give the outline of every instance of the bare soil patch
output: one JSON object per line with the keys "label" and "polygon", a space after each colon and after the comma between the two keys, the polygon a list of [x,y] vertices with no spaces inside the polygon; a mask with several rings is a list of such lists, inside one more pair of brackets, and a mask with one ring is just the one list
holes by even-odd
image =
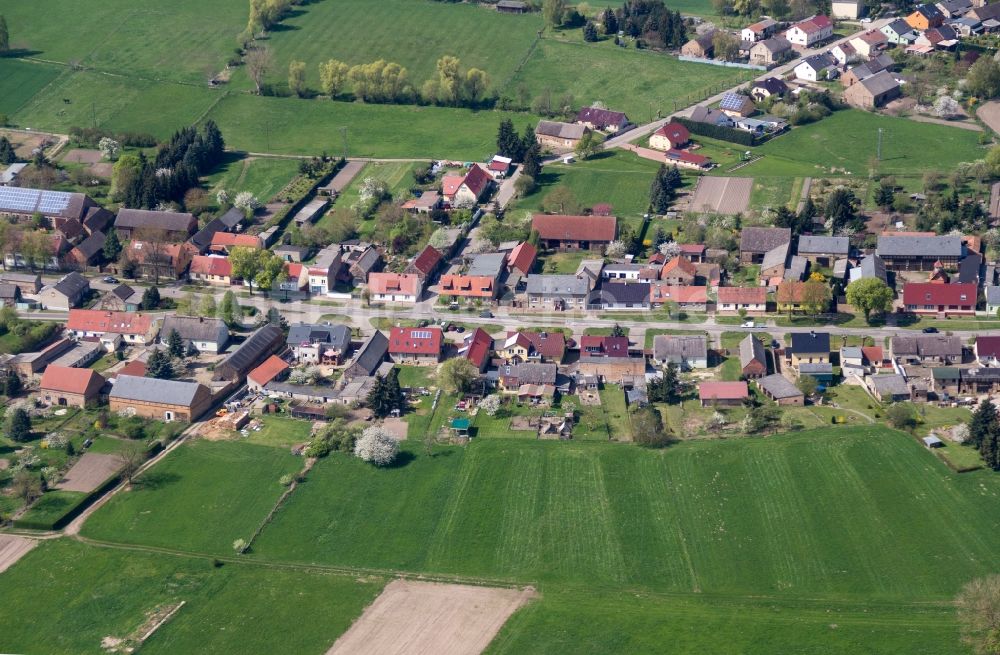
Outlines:
{"label": "bare soil patch", "polygon": [[77,148],[69,150],[63,158],[63,162],[68,163],[76,163],[95,164],[100,162],[102,158],[101,151],[92,149],[83,149]]}
{"label": "bare soil patch", "polygon": [[96,177],[110,179],[113,173],[113,164],[108,162],[101,162],[99,163],[91,164],[87,170]]}
{"label": "bare soil patch", "polygon": [[90,492],[96,489],[121,468],[121,462],[116,455],[109,454],[85,453],[66,474],[62,480],[56,485],[57,489],[80,492]]}
{"label": "bare soil patch", "polygon": [[486,648],[509,617],[535,595],[533,589],[508,589],[396,580],[391,582],[346,633],[327,651],[327,655],[407,654],[446,655],[478,655]]}
{"label": "bare soil patch", "polygon": [[0,471],[7,470],[10,466],[10,460],[4,459],[0,459]]}
{"label": "bare soil patch", "polygon": [[1000,102],[996,101],[993,101],[982,104],[977,110],[977,116],[991,129],[995,132],[1000,132]]}
{"label": "bare soil patch", "polygon": [[37,545],[35,540],[25,538],[13,535],[0,534],[0,574],[8,569]]}
{"label": "bare soil patch", "polygon": [[711,212],[729,215],[744,212],[748,209],[753,182],[753,178],[739,177],[701,177],[689,205],[690,211]]}
{"label": "bare soil patch", "polygon": [[387,418],[383,420],[382,426],[395,440],[400,441],[406,440],[407,436],[408,424],[400,418]]}
{"label": "bare soil patch", "polygon": [[11,142],[18,157],[25,160],[30,159],[34,150],[43,145],[52,141],[51,135],[41,134],[35,134],[17,130],[0,130],[0,136],[6,136]]}

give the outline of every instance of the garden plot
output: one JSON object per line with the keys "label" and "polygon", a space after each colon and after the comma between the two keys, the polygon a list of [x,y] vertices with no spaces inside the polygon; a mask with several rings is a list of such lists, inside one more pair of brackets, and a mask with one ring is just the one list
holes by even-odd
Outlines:
{"label": "garden plot", "polygon": [[4,572],[35,547],[38,543],[34,540],[12,535],[8,535],[0,534],[0,573]]}
{"label": "garden plot", "polygon": [[510,616],[535,595],[532,589],[508,589],[396,580],[392,581],[345,634],[327,651],[327,655],[342,655],[423,653],[439,655],[478,655],[486,648]]}
{"label": "garden plot", "polygon": [[706,212],[712,212],[729,215],[745,212],[749,206],[750,196],[753,185],[753,179],[744,177],[701,177],[688,207],[693,211]]}
{"label": "garden plot", "polygon": [[86,453],[74,464],[55,488],[62,490],[88,493],[97,489],[109,478],[120,470],[122,464],[120,459],[117,455],[92,453]]}

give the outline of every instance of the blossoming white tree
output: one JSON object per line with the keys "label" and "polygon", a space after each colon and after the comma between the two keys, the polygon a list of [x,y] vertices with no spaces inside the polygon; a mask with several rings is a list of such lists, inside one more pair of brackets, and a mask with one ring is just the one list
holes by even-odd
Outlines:
{"label": "blossoming white tree", "polygon": [[248,217],[260,207],[260,202],[251,192],[245,191],[237,194],[233,202],[233,206],[243,211]]}
{"label": "blossoming white tree", "polygon": [[361,436],[355,443],[354,454],[359,458],[376,466],[388,466],[395,460],[398,454],[398,444],[386,430],[380,426],[373,426],[364,430]]}
{"label": "blossoming white tree", "polygon": [[117,141],[108,137],[102,137],[98,143],[98,147],[103,157],[112,161],[117,160],[118,157],[121,151],[121,146]]}
{"label": "blossoming white tree", "polygon": [[616,240],[609,243],[605,250],[605,254],[608,258],[615,259],[623,258],[627,253],[627,247],[623,241],[619,240]]}

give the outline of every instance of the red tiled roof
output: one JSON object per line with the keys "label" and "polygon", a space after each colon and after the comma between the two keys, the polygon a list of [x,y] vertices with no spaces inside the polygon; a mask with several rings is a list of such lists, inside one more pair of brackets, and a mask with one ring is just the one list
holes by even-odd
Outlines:
{"label": "red tiled roof", "polygon": [[745,381],[706,381],[699,383],[699,399],[703,401],[710,401],[714,399],[721,400],[732,400],[743,399],[749,396],[748,386]]}
{"label": "red tiled roof", "polygon": [[190,267],[190,272],[194,274],[231,277],[232,271],[231,263],[227,257],[223,257],[202,255],[199,255],[193,258]]}
{"label": "red tiled roof", "polygon": [[480,197],[492,180],[491,176],[487,172],[487,171],[477,164],[474,163],[464,178],[463,183],[473,192],[476,197]]}
{"label": "red tiled roof", "polygon": [[519,334],[524,336],[531,344],[535,351],[545,357],[561,359],[566,349],[566,341],[563,332],[547,332],[545,333],[529,331],[523,331]]}
{"label": "red tiled roof", "polygon": [[758,304],[762,304],[766,302],[766,289],[762,287],[718,287],[718,303]]}
{"label": "red tiled roof", "polygon": [[44,371],[39,389],[64,393],[78,394],[88,396],[96,394],[105,383],[104,377],[91,369],[85,368],[75,368],[53,365],[48,365]]}
{"label": "red tiled roof", "polygon": [[487,276],[450,275],[442,275],[440,280],[439,291],[442,295],[470,297],[493,298],[495,279]]}
{"label": "red tiled roof", "polygon": [[864,358],[867,359],[870,364],[876,364],[880,365],[884,359],[883,350],[882,346],[863,346],[862,351]]}
{"label": "red tiled roof", "polygon": [[576,121],[581,122],[590,123],[598,129],[604,129],[610,126],[617,126],[626,122],[628,117],[622,112],[592,107],[586,107],[579,110]]}
{"label": "red tiled roof", "polygon": [[685,143],[690,140],[690,134],[686,127],[676,122],[669,122],[657,130],[654,134],[666,137],[672,144],[677,145]]}
{"label": "red tiled roof", "polygon": [[650,301],[653,303],[662,303],[667,301],[671,301],[679,303],[703,303],[707,302],[707,287],[703,286],[691,286],[671,285],[660,283],[653,283],[650,288]]}
{"label": "red tiled roof", "polygon": [[689,163],[700,166],[704,165],[710,161],[708,157],[687,151],[674,149],[666,151],[666,159],[669,161],[677,161]]}
{"label": "red tiled roof", "polygon": [[445,175],[442,179],[442,196],[454,196],[464,181],[464,177],[456,175]]}
{"label": "red tiled roof", "polygon": [[482,368],[488,357],[493,343],[493,340],[487,332],[481,328],[476,328],[472,333],[465,338],[464,343],[465,352],[464,356],[479,368]]}
{"label": "red tiled roof", "polygon": [[261,243],[259,237],[246,234],[238,234],[227,232],[215,232],[211,241],[211,247],[237,247],[235,246],[254,248],[261,248]]}
{"label": "red tiled roof", "polygon": [[824,15],[817,15],[810,19],[800,22],[792,27],[797,27],[807,34],[809,34],[820,31],[823,29],[832,25],[830,19]]}
{"label": "red tiled roof", "polygon": [[403,274],[383,272],[377,272],[375,273],[370,273],[367,282],[370,292],[374,294],[388,294],[392,293],[416,296],[420,283],[419,277],[414,274]]}
{"label": "red tiled roof", "polygon": [[580,346],[581,355],[591,355],[612,357],[619,358],[626,358],[629,356],[628,351],[629,342],[627,337],[601,336],[585,335],[581,337]]}
{"label": "red tiled roof", "polygon": [[978,357],[996,357],[1000,356],[1000,337],[978,336],[975,343],[976,352]]}
{"label": "red tiled roof", "polygon": [[615,240],[617,224],[616,217],[556,215],[535,214],[532,219],[532,228],[539,233],[540,238],[548,240],[563,240],[609,242]]}
{"label": "red tiled roof", "polygon": [[437,327],[396,327],[391,329],[389,340],[389,353],[424,355],[438,355],[441,351],[443,336],[442,330]]}
{"label": "red tiled roof", "polygon": [[248,379],[258,385],[263,386],[274,379],[290,367],[280,356],[272,355],[247,375]]}
{"label": "red tiled roof", "polygon": [[903,289],[903,301],[905,305],[914,305],[975,306],[977,299],[977,284],[946,284],[924,283],[906,283]]}
{"label": "red tiled roof", "polygon": [[516,269],[526,276],[531,270],[537,257],[537,249],[528,242],[520,242],[511,252],[508,258],[508,264],[511,269]]}
{"label": "red tiled roof", "polygon": [[778,302],[798,303],[802,301],[804,294],[805,286],[806,282],[796,281],[783,281],[778,284],[775,297]]}
{"label": "red tiled roof", "polygon": [[427,245],[412,262],[411,266],[425,275],[430,275],[440,262],[443,256],[440,252],[431,245]]}
{"label": "red tiled roof", "polygon": [[693,277],[696,275],[696,267],[692,262],[683,255],[679,255],[667,263],[661,270],[661,278],[665,277],[676,270],[682,271]]}
{"label": "red tiled roof", "polygon": [[679,248],[681,253],[688,254],[695,254],[699,255],[703,254],[706,248],[704,244],[679,244]]}
{"label": "red tiled roof", "polygon": [[138,359],[127,362],[122,368],[117,371],[116,375],[126,375],[138,377],[145,377],[146,373],[146,363]]}
{"label": "red tiled roof", "polygon": [[148,333],[152,325],[152,316],[137,313],[80,309],[70,309],[66,328],[73,330],[91,332],[110,332],[118,334],[130,334],[143,335]]}

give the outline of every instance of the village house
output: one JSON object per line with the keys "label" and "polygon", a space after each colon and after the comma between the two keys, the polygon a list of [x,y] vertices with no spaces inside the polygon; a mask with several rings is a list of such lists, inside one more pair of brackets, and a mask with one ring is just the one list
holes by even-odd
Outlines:
{"label": "village house", "polygon": [[198,255],[193,258],[189,267],[189,277],[190,281],[225,287],[232,285],[232,268],[228,257],[213,255]]}
{"label": "village house", "polygon": [[371,302],[394,302],[416,303],[421,297],[423,288],[419,277],[414,274],[403,274],[383,272],[369,274],[368,287]]}
{"label": "village house", "polygon": [[103,232],[97,231],[92,234],[81,241],[71,248],[67,257],[67,262],[71,262],[81,269],[96,265],[103,257],[103,248],[106,241],[106,236]]}
{"label": "village house", "polygon": [[615,310],[620,309],[648,309],[650,301],[650,284],[645,282],[604,282],[600,288],[592,293],[588,302],[588,308],[595,309]]}
{"label": "village house", "polygon": [[794,71],[795,77],[800,80],[815,82],[828,79],[828,73],[832,72],[836,74],[837,60],[829,53],[821,53],[804,58],[800,63],[795,66]]}
{"label": "village house", "polygon": [[443,256],[437,249],[428,244],[407,266],[402,273],[417,276],[423,286],[427,286],[432,281],[435,274],[443,261]]}
{"label": "village house", "polygon": [[882,27],[880,31],[886,36],[889,44],[898,45],[909,45],[915,42],[919,36],[919,32],[910,26],[910,25],[905,19],[897,19]]}
{"label": "village house", "polygon": [[960,237],[951,235],[935,236],[915,236],[898,233],[878,235],[876,254],[882,259],[886,269],[894,271],[932,271],[938,263],[944,269],[955,270],[966,252]]}
{"label": "village house", "polygon": [[609,133],[616,133],[625,129],[630,123],[628,118],[624,112],[613,111],[594,107],[586,107],[579,110],[576,120],[577,123],[585,126],[591,130],[597,130]]}
{"label": "village house", "polygon": [[860,80],[846,89],[843,95],[844,101],[857,108],[870,109],[881,107],[901,95],[901,87],[893,75],[887,71],[883,71]]}
{"label": "village house", "polygon": [[478,164],[473,164],[464,175],[445,175],[442,179],[442,198],[449,206],[457,208],[471,208],[481,201],[493,184],[492,178],[488,172]]}
{"label": "village house", "polygon": [[698,105],[693,109],[689,121],[724,127],[734,128],[735,124],[731,116],[720,110],[702,105]]}
{"label": "village house", "polygon": [[[759,276],[761,280],[769,281],[773,279],[782,280],[786,273],[786,266],[788,263],[789,254],[791,243],[782,243],[766,253],[765,254],[760,264],[760,271]],[[769,286],[774,286],[774,284],[769,282]]]}
{"label": "village house", "polygon": [[227,255],[233,248],[240,247],[254,249],[259,249],[263,247],[260,237],[248,234],[237,234],[226,232],[216,232],[212,237],[209,247],[210,252]]}
{"label": "village house", "polygon": [[767,300],[767,290],[762,287],[719,287],[717,291],[717,312],[724,315],[738,314],[742,309],[747,315],[759,315],[766,312]]}
{"label": "village house", "polygon": [[565,123],[553,121],[540,120],[535,130],[535,137],[540,146],[557,151],[572,150],[589,130],[585,125]]}
{"label": "village house", "polygon": [[668,303],[675,303],[678,310],[683,311],[702,312],[706,311],[708,302],[707,287],[703,286],[675,286],[668,283],[655,282],[650,284],[650,305],[655,308],[661,307]]}
{"label": "village house", "polygon": [[991,317],[998,316],[998,312],[1000,312],[1000,286],[992,285],[984,287],[985,301],[985,310],[987,315]]}
{"label": "village house", "polygon": [[490,357],[494,344],[493,338],[483,328],[477,328],[464,336],[463,341],[457,352],[457,356],[467,358],[477,369],[480,373],[484,373],[490,362]]}
{"label": "village house", "polygon": [[273,253],[287,263],[300,263],[308,258],[312,249],[307,246],[298,246],[287,244],[278,245],[271,249]]}
{"label": "village house", "polygon": [[323,249],[317,256],[315,261],[307,266],[306,270],[308,277],[309,293],[316,295],[326,295],[334,290],[337,276],[342,266],[342,253],[338,245],[334,244]]}
{"label": "village house", "polygon": [[443,333],[439,327],[395,327],[390,330],[388,342],[388,353],[391,360],[396,363],[421,364],[436,364],[442,359]]}
{"label": "village house", "polygon": [[655,149],[664,151],[683,148],[689,145],[690,141],[690,134],[687,128],[677,122],[671,121],[658,129],[650,136],[649,143],[649,147]]}
{"label": "village house", "polygon": [[974,345],[974,353],[976,357],[976,361],[983,366],[996,366],[1000,365],[1000,337],[990,336],[977,336]]}
{"label": "village house", "polygon": [[138,271],[140,276],[156,281],[163,278],[176,280],[182,278],[186,272],[193,258],[197,253],[196,249],[190,243],[164,243],[152,241],[133,240],[126,248],[125,252],[127,257],[138,265]]}
{"label": "village house", "polygon": [[800,406],[804,405],[804,395],[794,384],[781,374],[772,374],[755,380],[755,382],[764,396],[781,406]]}
{"label": "village house", "polygon": [[160,331],[159,343],[167,344],[172,332],[176,331],[184,344],[185,348],[202,353],[220,354],[229,342],[229,331],[224,321],[218,318],[210,318],[202,316],[184,316],[172,314],[165,317]]}
{"label": "village house", "polygon": [[981,2],[974,2],[973,5],[978,5],[965,14],[965,18],[970,18],[980,22],[982,24],[984,31],[992,32],[996,31],[998,27],[997,23],[1000,18],[1000,6],[995,3],[987,3],[981,0]]}
{"label": "village house", "polygon": [[886,403],[902,402],[910,399],[911,395],[909,388],[904,377],[898,374],[882,374],[880,375],[868,376],[864,378],[865,386],[874,397],[881,402]]}
{"label": "village house", "polygon": [[198,223],[196,218],[190,213],[172,212],[122,208],[118,212],[115,220],[114,227],[122,241],[147,238],[142,234],[150,235],[155,234],[166,241],[180,243],[185,241],[196,232]]}
{"label": "village house", "polygon": [[56,283],[45,287],[38,292],[37,297],[43,308],[53,310],[68,311],[79,306],[90,292],[89,280],[78,273],[72,272],[63,277]]}
{"label": "village house", "polygon": [[922,31],[937,27],[944,23],[944,16],[940,10],[936,5],[927,3],[917,6],[912,13],[906,16],[905,20],[908,25],[915,30]]}
{"label": "village house", "polygon": [[785,357],[796,369],[802,364],[830,363],[831,350],[829,333],[811,331],[807,333],[791,333],[791,346],[785,349]]}
{"label": "village house", "polygon": [[206,387],[198,383],[123,375],[119,375],[109,395],[109,410],[114,413],[170,422],[191,422],[197,420],[208,410],[212,403],[211,393]]}
{"label": "village house", "polygon": [[498,295],[498,285],[495,277],[466,275],[446,275],[441,276],[438,288],[440,296],[455,298],[467,298],[491,301]]}
{"label": "village house", "polygon": [[789,244],[791,240],[791,232],[789,228],[747,227],[741,231],[740,246],[740,261],[744,264],[759,264],[763,262],[765,254],[784,244]]}
{"label": "village house", "polygon": [[862,0],[834,0],[831,5],[831,14],[832,18],[840,20],[855,20],[859,18],[863,15],[866,6]]}
{"label": "village house", "polygon": [[788,91],[788,87],[782,79],[775,77],[769,77],[762,80],[755,81],[751,89],[750,94],[753,99],[759,102],[773,96],[778,97],[784,96]]}
{"label": "village house", "polygon": [[294,359],[301,364],[321,365],[341,365],[350,353],[351,343],[351,329],[345,325],[299,323],[290,326],[286,340],[286,344],[293,354]]}
{"label": "village house", "polygon": [[521,363],[510,365],[504,365],[500,367],[499,374],[500,388],[506,392],[518,392],[522,385],[530,385],[551,387],[550,395],[554,393],[558,372],[557,365],[549,363]]}
{"label": "village house", "polygon": [[270,382],[282,380],[287,376],[290,368],[287,362],[275,355],[272,355],[259,365],[247,374],[247,385],[250,390],[256,392],[261,392]]}
{"label": "village house", "polygon": [[792,45],[790,41],[782,37],[773,37],[754,43],[749,52],[750,56],[749,63],[753,65],[771,67],[781,63],[793,55]]}
{"label": "village house", "polygon": [[859,60],[860,56],[854,47],[848,42],[844,42],[832,48],[829,52],[837,62],[839,66],[844,67]]}
{"label": "village house", "polygon": [[886,35],[880,31],[876,30],[869,30],[848,41],[862,59],[869,60],[876,57],[886,49],[888,45],[888,39]]}
{"label": "village house", "polygon": [[345,369],[344,378],[350,380],[361,377],[372,377],[386,359],[388,354],[388,339],[381,331],[375,331],[357,350],[349,366]]}
{"label": "village house", "polygon": [[754,335],[748,335],[739,343],[739,354],[741,370],[741,377],[748,379],[756,379],[767,375],[768,368],[764,344]]}
{"label": "village house", "polygon": [[544,248],[559,250],[602,250],[617,237],[617,219],[612,216],[582,216],[534,214],[532,218],[532,229],[538,232],[540,242]]}
{"label": "village house", "polygon": [[778,285],[775,294],[776,307],[779,312],[788,313],[803,311],[803,305],[805,301],[805,295],[806,287],[804,282],[796,280],[785,281]]}
{"label": "village house", "polygon": [[793,25],[784,32],[784,36],[791,44],[807,48],[812,48],[817,44],[830,38],[833,34],[833,24],[827,16],[817,15]]}
{"label": "village house", "polygon": [[895,63],[888,54],[883,53],[862,64],[853,67],[841,75],[840,81],[845,88],[851,86],[861,80],[872,76],[879,72],[890,69]]}
{"label": "village house", "polygon": [[686,150],[680,150],[672,149],[667,151],[664,155],[666,163],[674,165],[681,168],[685,168],[702,171],[711,169],[713,165],[709,157],[693,152]]}
{"label": "village house", "polygon": [[745,27],[741,30],[740,37],[742,41],[755,42],[769,38],[774,34],[777,29],[778,24],[774,19],[767,18]]}
{"label": "village house", "polygon": [[114,343],[117,337],[129,345],[151,345],[156,338],[157,327],[152,317],[148,314],[80,309],[70,309],[66,326],[67,330],[79,339],[95,337],[108,344]]}
{"label": "village house", "polygon": [[713,40],[716,33],[715,28],[696,35],[682,46],[681,50],[681,54],[685,56],[699,58],[712,58],[714,51],[714,45]]}
{"label": "village house", "polygon": [[383,262],[382,256],[379,250],[372,245],[365,249],[349,251],[342,259],[341,269],[338,275],[338,279],[356,286],[365,284],[370,274],[381,269]]}
{"label": "village house", "polygon": [[530,309],[549,309],[558,311],[571,310],[582,310],[586,308],[587,298],[593,286],[592,281],[588,276],[568,275],[531,275],[526,278],[526,288],[525,293]]}
{"label": "village house", "polygon": [[907,311],[917,314],[942,315],[974,315],[977,302],[977,286],[972,284],[908,283],[903,286],[903,304]]}
{"label": "village house", "polygon": [[94,405],[98,402],[101,391],[106,383],[105,378],[95,371],[88,368],[72,368],[50,364],[45,370],[42,376],[39,387],[39,398],[46,404],[52,406],[71,406],[83,408]]}
{"label": "village house", "polygon": [[803,257],[812,263],[824,267],[831,267],[836,260],[846,258],[850,251],[849,237],[804,236],[799,237],[798,248],[798,255]]}
{"label": "village house", "polygon": [[557,364],[561,364],[564,358],[567,347],[565,336],[562,332],[553,332],[520,331],[508,333],[503,345],[496,350],[497,356],[502,359],[505,364],[516,364],[524,362],[549,362]]}
{"label": "village house", "polygon": [[756,107],[749,96],[733,92],[724,94],[719,104],[719,109],[726,114],[732,117],[748,117],[756,111]]}
{"label": "village house", "polygon": [[259,328],[248,336],[247,339],[215,366],[213,374],[213,381],[242,382],[248,373],[262,363],[266,358],[283,350],[285,346],[285,336],[281,328],[275,325],[269,324]]}
{"label": "village house", "polygon": [[678,255],[664,265],[660,272],[660,280],[671,285],[691,285],[695,283],[697,272],[695,265],[683,255]]}
{"label": "village house", "polygon": [[946,19],[953,19],[960,18],[973,8],[973,3],[969,0],[943,0],[935,5]]}
{"label": "village house", "polygon": [[659,366],[664,366],[671,362],[676,365],[682,370],[687,370],[708,367],[708,353],[706,337],[702,335],[655,335],[653,343],[653,362]]}
{"label": "village house", "polygon": [[507,258],[507,265],[509,273],[524,276],[529,276],[535,265],[538,251],[533,245],[525,241],[520,243],[511,250]]}
{"label": "village house", "polygon": [[701,407],[739,407],[749,398],[748,384],[744,381],[704,381],[699,383],[698,388],[699,399]]}
{"label": "village house", "polygon": [[890,337],[890,357],[902,364],[918,365],[941,364],[945,365],[963,363],[964,351],[960,337],[937,334],[910,335]]}

